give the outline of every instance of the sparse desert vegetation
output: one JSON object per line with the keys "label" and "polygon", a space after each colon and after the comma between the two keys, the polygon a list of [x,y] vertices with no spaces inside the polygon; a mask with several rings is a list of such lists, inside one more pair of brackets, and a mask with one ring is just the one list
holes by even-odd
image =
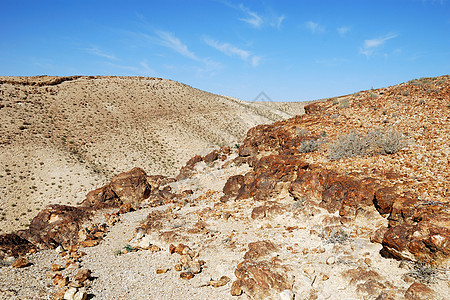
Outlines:
{"label": "sparse desert vegetation", "polygon": [[[2,121],[0,128],[0,194],[2,214],[0,218],[0,232],[6,232],[13,228],[24,228],[30,221],[36,211],[51,203],[75,204],[83,200],[87,192],[118,173],[128,170],[135,166],[141,166],[150,174],[175,175],[179,168],[194,154],[207,152],[213,148],[236,142],[241,139],[249,128],[260,123],[268,123],[302,113],[304,103],[278,103],[272,107],[263,103],[255,104],[228,97],[211,94],[174,81],[157,78],[131,77],[103,77],[83,76],[57,77],[39,76],[35,77],[0,77],[0,117]],[[27,212],[29,204],[33,205],[32,212]]]}

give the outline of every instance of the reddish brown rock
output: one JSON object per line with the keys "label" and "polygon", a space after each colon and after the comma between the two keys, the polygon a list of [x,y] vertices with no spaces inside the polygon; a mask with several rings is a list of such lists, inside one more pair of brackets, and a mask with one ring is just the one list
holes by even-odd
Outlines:
{"label": "reddish brown rock", "polygon": [[27,254],[31,249],[35,249],[35,246],[26,239],[23,238],[14,233],[6,234],[0,235],[0,259],[5,258],[3,257],[12,256],[16,257]]}
{"label": "reddish brown rock", "polygon": [[219,151],[215,150],[211,152],[204,157],[203,160],[206,164],[210,165],[219,158]]}
{"label": "reddish brown rock", "polygon": [[82,283],[88,279],[91,275],[91,271],[88,269],[80,269],[74,277],[74,281],[76,281],[80,283]]}
{"label": "reddish brown rock", "polygon": [[223,189],[223,193],[225,194],[221,199],[222,202],[226,202],[229,198],[237,196],[240,189],[244,182],[244,176],[242,175],[237,175],[229,177]]}
{"label": "reddish brown rock", "polygon": [[180,278],[187,280],[189,280],[193,278],[194,276],[195,275],[191,272],[181,272],[180,274]]}
{"label": "reddish brown rock", "polygon": [[393,203],[392,206],[391,212],[388,218],[390,227],[392,227],[401,224],[406,223],[404,224],[412,225],[416,223],[412,218],[416,209],[420,202],[417,198],[415,199],[408,197],[397,197]]}
{"label": "reddish brown rock", "polygon": [[226,276],[222,276],[220,279],[216,280],[212,280],[208,282],[208,285],[211,286],[216,287],[220,287],[226,285],[230,280],[230,278]]}
{"label": "reddish brown rock", "polygon": [[323,109],[320,105],[319,103],[313,103],[306,105],[304,108],[306,114],[315,114],[320,113]]}
{"label": "reddish brown rock", "polygon": [[119,214],[123,214],[133,211],[133,207],[132,207],[131,203],[125,203],[121,205],[120,204],[119,210]]}
{"label": "reddish brown rock", "polygon": [[405,299],[412,300],[432,299],[436,299],[436,293],[430,288],[426,285],[418,282],[415,282],[409,287],[405,293]]}
{"label": "reddish brown rock", "polygon": [[275,244],[268,240],[253,242],[252,242],[248,244],[248,246],[249,250],[245,253],[244,258],[246,260],[251,260],[255,261],[260,259],[272,253],[278,249]]}
{"label": "reddish brown rock", "polygon": [[443,212],[440,214],[435,214],[433,219],[429,221],[425,218],[415,225],[403,224],[388,228],[383,238],[382,244],[385,250],[393,256],[400,259],[431,261],[438,263],[445,263],[450,258],[450,217],[448,213]]}
{"label": "reddish brown rock", "polygon": [[120,199],[121,203],[131,203],[132,206],[136,208],[139,207],[139,204],[150,195],[151,188],[147,181],[147,176],[145,172],[140,168],[136,167],[129,171],[117,175],[111,179],[110,185],[112,190]]}
{"label": "reddish brown rock", "polygon": [[201,156],[197,155],[193,157],[186,163],[186,165],[182,167],[179,173],[176,178],[177,180],[181,180],[185,179],[189,177],[194,173],[196,164],[204,159]]}
{"label": "reddish brown rock", "polygon": [[253,219],[259,219],[267,217],[274,217],[280,215],[284,213],[288,210],[288,205],[286,205],[280,204],[274,201],[267,201],[265,205],[256,207],[252,210],[251,217]]}
{"label": "reddish brown rock", "polygon": [[375,192],[374,199],[374,204],[379,213],[382,215],[390,214],[391,212],[394,201],[394,200],[399,196],[395,193],[396,189],[392,187],[384,187],[379,189]]}
{"label": "reddish brown rock", "polygon": [[12,267],[15,268],[22,268],[26,267],[30,264],[28,260],[22,257],[20,258],[19,258],[12,263]]}
{"label": "reddish brown rock", "polygon": [[71,245],[77,244],[79,237],[80,225],[91,213],[88,208],[62,205],[55,204],[48,206],[39,213],[31,222],[29,229],[17,233],[22,237],[27,239],[42,248],[55,248],[60,245],[67,247]]}
{"label": "reddish brown rock", "polygon": [[355,269],[350,269],[342,273],[344,276],[350,279],[350,284],[356,284],[360,282],[365,282],[368,280],[372,280],[381,281],[382,279],[380,275],[376,272],[372,270],[368,270],[368,269],[361,267],[359,267]]}
{"label": "reddish brown rock", "polygon": [[110,184],[107,185],[89,192],[86,196],[86,199],[82,203],[83,206],[90,207],[96,207],[100,208],[105,207],[116,207],[120,205],[120,201],[118,197],[111,188]]}
{"label": "reddish brown rock", "polygon": [[287,268],[275,262],[261,261],[257,262],[245,260],[236,266],[235,274],[238,280],[233,283],[232,288],[232,295],[239,295],[240,289],[246,294],[253,299],[265,299],[278,297],[279,293],[284,290],[292,288],[293,280],[287,273]]}
{"label": "reddish brown rock", "polygon": [[230,292],[232,296],[238,296],[242,295],[243,291],[241,285],[241,281],[239,280],[237,280],[233,282],[231,287]]}

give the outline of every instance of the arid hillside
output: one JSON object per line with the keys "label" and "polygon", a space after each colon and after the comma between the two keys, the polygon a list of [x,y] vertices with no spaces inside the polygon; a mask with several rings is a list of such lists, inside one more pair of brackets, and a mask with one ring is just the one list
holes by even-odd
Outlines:
{"label": "arid hillside", "polygon": [[228,97],[211,94],[174,81],[157,78],[131,77],[87,77],[83,76],[63,77],[0,77],[0,191],[0,233],[28,224],[38,210],[50,203],[75,204],[82,201],[89,190],[101,184],[112,176],[138,165],[150,174],[175,175],[177,171],[191,156],[208,152],[220,146],[232,144],[243,138],[248,129],[256,125],[281,120],[303,112],[302,104],[296,104],[286,112],[281,108],[274,108],[261,104],[255,104]]}
{"label": "arid hillside", "polygon": [[227,146],[190,158],[174,177],[149,174],[137,167],[117,175],[88,193],[80,205],[52,205],[40,210],[27,229],[0,235],[0,297],[8,299],[181,299],[346,299],[447,299],[450,292],[450,164],[450,76],[414,80],[394,86],[366,91],[308,104],[303,115],[251,128],[237,147]]}

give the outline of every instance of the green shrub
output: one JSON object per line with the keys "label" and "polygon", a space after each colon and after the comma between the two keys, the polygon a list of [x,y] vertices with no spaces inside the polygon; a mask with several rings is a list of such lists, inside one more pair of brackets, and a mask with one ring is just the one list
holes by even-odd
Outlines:
{"label": "green shrub", "polygon": [[403,134],[394,129],[392,129],[385,132],[378,130],[371,131],[365,135],[357,132],[351,132],[342,136],[339,136],[336,141],[328,145],[329,159],[336,160],[357,156],[363,156],[369,154],[392,154],[397,152],[407,146],[407,141]]}
{"label": "green shrub", "polygon": [[376,135],[375,141],[380,150],[382,154],[393,154],[397,152],[403,148],[407,146],[407,141],[403,134],[398,131],[394,129],[392,129],[383,133],[378,132]]}
{"label": "green shrub", "polygon": [[306,140],[301,143],[299,151],[301,152],[299,153],[308,153],[316,151],[320,148],[320,144],[321,144],[318,140],[312,139],[310,140]]}
{"label": "green shrub", "polygon": [[351,132],[339,137],[336,141],[332,143],[328,146],[329,156],[330,160],[337,160],[350,157],[356,156],[365,155],[368,147],[366,140],[357,132]]}

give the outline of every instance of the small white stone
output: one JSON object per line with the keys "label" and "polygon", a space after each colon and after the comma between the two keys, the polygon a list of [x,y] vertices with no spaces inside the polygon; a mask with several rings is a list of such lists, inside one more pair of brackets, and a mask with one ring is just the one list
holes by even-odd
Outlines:
{"label": "small white stone", "polygon": [[290,300],[294,299],[294,294],[292,290],[287,289],[280,292],[279,297],[280,295],[280,300]]}
{"label": "small white stone", "polygon": [[86,291],[81,290],[79,291],[74,295],[73,300],[85,300],[87,299],[87,295]]}
{"label": "small white stone", "polygon": [[304,272],[309,275],[311,275],[315,273],[315,269],[311,266],[308,266],[304,268]]}
{"label": "small white stone", "polygon": [[335,263],[335,257],[331,256],[327,258],[326,263],[327,265],[331,265]]}
{"label": "small white stone", "polygon": [[59,246],[54,250],[59,253],[60,253],[64,251],[62,247],[60,246]]}
{"label": "small white stone", "polygon": [[77,292],[77,288],[71,287],[73,288],[70,288],[65,292],[64,297],[65,300],[74,300],[74,297]]}

